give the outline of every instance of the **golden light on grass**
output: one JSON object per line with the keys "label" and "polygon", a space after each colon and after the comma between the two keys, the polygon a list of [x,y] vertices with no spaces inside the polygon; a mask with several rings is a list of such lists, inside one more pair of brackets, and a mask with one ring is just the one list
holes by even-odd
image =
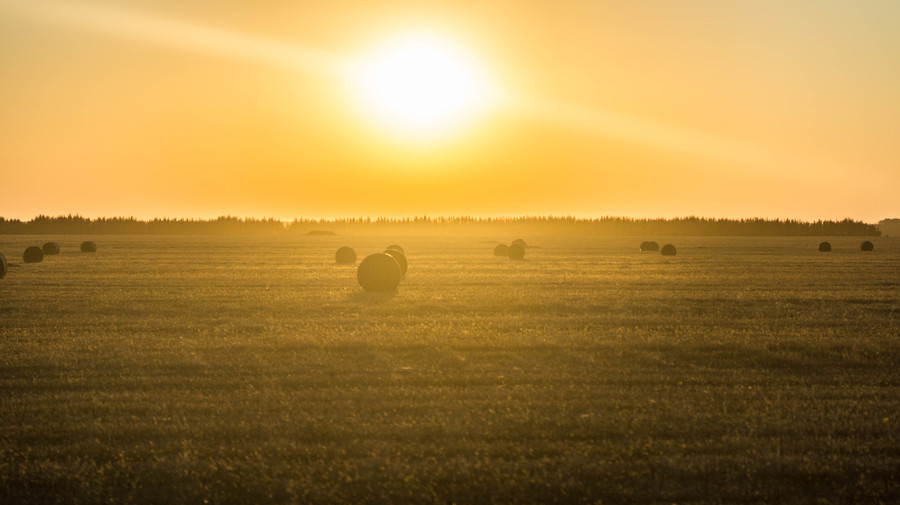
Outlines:
{"label": "golden light on grass", "polygon": [[458,130],[484,112],[495,99],[495,93],[485,71],[473,56],[448,37],[428,32],[410,32],[391,37],[347,64],[346,78],[350,93],[363,113],[378,127],[407,139],[432,139]]}

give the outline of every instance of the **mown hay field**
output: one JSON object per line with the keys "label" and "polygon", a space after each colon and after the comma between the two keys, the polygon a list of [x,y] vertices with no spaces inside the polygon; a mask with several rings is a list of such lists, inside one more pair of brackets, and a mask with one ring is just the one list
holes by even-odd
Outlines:
{"label": "mown hay field", "polygon": [[[494,256],[494,245],[515,238],[302,236],[298,237],[79,237],[0,236],[0,251],[17,264],[25,247],[54,239],[63,251],[37,264],[14,266],[0,283],[0,503],[831,503],[900,502],[900,240],[874,238],[875,252],[860,252],[860,238],[829,237],[834,252],[818,253],[820,238],[578,238],[524,237],[530,245],[522,262]],[[365,294],[356,282],[356,267],[336,264],[335,249],[348,244],[363,258],[394,243],[403,245],[410,267],[396,294]],[[675,258],[637,250],[644,239],[677,245]],[[95,254],[77,253],[83,239],[98,242]]]}

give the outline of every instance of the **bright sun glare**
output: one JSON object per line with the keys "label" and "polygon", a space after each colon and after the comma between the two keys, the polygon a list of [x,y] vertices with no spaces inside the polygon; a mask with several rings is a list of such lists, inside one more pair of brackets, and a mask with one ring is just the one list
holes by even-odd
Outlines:
{"label": "bright sun glare", "polygon": [[374,48],[352,63],[348,77],[352,92],[368,116],[379,126],[408,139],[432,139],[458,130],[485,110],[492,100],[492,91],[485,74],[473,58],[452,41],[432,34],[415,33],[397,36]]}

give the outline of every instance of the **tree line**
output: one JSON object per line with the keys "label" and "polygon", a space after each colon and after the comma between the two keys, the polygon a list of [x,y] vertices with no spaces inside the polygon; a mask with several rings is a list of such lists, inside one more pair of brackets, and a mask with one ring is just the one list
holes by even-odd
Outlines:
{"label": "tree line", "polygon": [[879,221],[878,225],[879,231],[881,231],[883,235],[895,237],[900,236],[900,219],[895,218],[891,219],[886,219]]}
{"label": "tree line", "polygon": [[40,215],[29,221],[0,218],[0,234],[77,234],[201,235],[346,234],[435,234],[460,233],[494,235],[501,233],[520,234],[626,236],[879,236],[881,232],[876,225],[850,219],[809,221],[755,218],[737,219],[690,217],[644,219],[623,217],[579,218],[574,217],[534,216],[491,218],[468,216],[440,217],[312,219],[300,218],[289,221],[265,218],[223,216],[213,219],[180,219],[160,218],[141,220],[132,217],[88,218],[76,215],[54,216]]}

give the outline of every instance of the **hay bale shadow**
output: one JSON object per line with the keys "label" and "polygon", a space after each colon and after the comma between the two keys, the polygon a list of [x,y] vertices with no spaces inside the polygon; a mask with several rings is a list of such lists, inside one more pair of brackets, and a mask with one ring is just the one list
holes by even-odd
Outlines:
{"label": "hay bale shadow", "polygon": [[356,303],[360,303],[368,305],[376,305],[390,301],[396,297],[398,293],[397,291],[382,292],[370,291],[366,291],[355,291],[348,296],[348,301]]}

